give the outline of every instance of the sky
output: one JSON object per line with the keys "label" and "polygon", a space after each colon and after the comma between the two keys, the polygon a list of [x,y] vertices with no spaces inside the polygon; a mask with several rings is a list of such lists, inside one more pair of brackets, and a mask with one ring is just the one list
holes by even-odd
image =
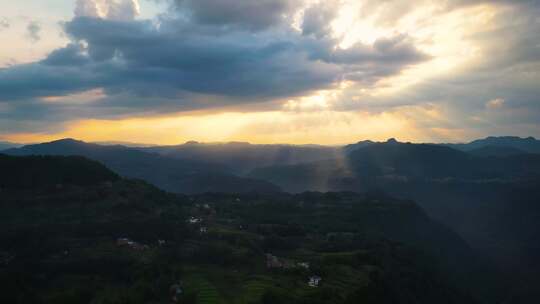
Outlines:
{"label": "sky", "polygon": [[245,141],[256,143],[326,144],[337,145],[366,139],[383,140],[391,137],[411,142],[461,142],[492,135],[540,136],[540,0],[326,0],[26,0],[22,1],[0,0],[0,140],[24,143],[48,141],[68,137],[89,141],[122,141],[158,144],[176,144],[191,140],[204,142]]}

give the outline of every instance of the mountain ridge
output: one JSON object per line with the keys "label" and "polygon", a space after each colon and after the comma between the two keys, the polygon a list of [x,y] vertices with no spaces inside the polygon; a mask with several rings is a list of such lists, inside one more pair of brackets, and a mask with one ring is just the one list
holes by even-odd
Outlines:
{"label": "mountain ridge", "polygon": [[[227,190],[234,192],[249,192],[253,191],[270,192],[279,191],[279,188],[267,182],[244,178],[230,174],[228,169],[222,165],[200,161],[168,158],[161,155],[119,145],[107,146],[89,143],[73,139],[67,138],[46,143],[5,150],[3,153],[16,156],[35,155],[80,155],[100,162],[119,174],[130,178],[143,179],[165,190],[178,193],[220,192]],[[220,187],[221,183],[226,184],[227,188]]]}

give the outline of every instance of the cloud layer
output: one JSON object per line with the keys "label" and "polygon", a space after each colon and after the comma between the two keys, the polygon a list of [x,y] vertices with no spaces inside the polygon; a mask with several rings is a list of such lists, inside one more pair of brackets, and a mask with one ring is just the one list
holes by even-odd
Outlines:
{"label": "cloud layer", "polygon": [[75,9],[74,13],[76,17],[82,17],[103,18],[120,21],[133,21],[140,13],[140,6],[137,0],[77,0],[75,4]]}
{"label": "cloud layer", "polygon": [[281,23],[288,19],[301,2],[298,0],[260,0],[256,1],[234,0],[175,0],[176,8],[183,14],[189,17],[195,23],[207,25],[233,27],[255,31],[263,30]]}
{"label": "cloud layer", "polygon": [[[234,8],[228,14],[211,13],[226,2],[216,1],[214,7],[207,1],[177,3],[179,8],[187,6],[194,17],[186,21],[180,17],[164,18],[159,25],[145,20],[133,20],[131,1],[79,1],[76,10],[77,17],[65,24],[64,29],[72,42],[64,48],[57,49],[42,61],[14,67],[0,71],[0,102],[23,103],[50,96],[60,96],[103,87],[108,97],[105,101],[111,108],[129,107],[130,111],[151,106],[157,111],[164,106],[166,111],[218,106],[231,103],[260,102],[303,95],[311,91],[333,87],[345,79],[359,78],[361,74],[372,73],[387,74],[428,58],[402,36],[379,40],[372,46],[358,44],[348,50],[335,49],[336,40],[308,37],[288,27],[271,30],[267,27],[279,27],[279,19],[291,6],[285,2],[273,1],[227,3]],[[212,102],[197,103],[195,96],[207,96]],[[251,30],[267,28],[265,32],[254,35]],[[252,15],[255,11],[266,16],[259,18]],[[103,13],[103,6],[108,4],[107,13]],[[223,28],[222,25],[234,25],[234,28]],[[127,14],[117,12],[122,7]],[[214,14],[221,17],[210,18]]]}
{"label": "cloud layer", "polygon": [[[492,133],[501,131],[494,124],[507,126],[503,130],[538,130],[540,109],[537,98],[540,64],[540,6],[538,1],[418,1],[414,5],[409,1],[336,1],[266,0],[254,1],[232,0],[170,0],[170,9],[155,20],[139,20],[140,8],[138,0],[77,0],[73,19],[63,24],[63,31],[71,43],[54,51],[40,61],[0,69],[0,126],[5,134],[15,131],[58,130],[63,123],[80,119],[118,118],[227,107],[242,111],[287,110],[286,104],[306,102],[321,104],[320,111],[376,113],[401,111],[421,127],[434,129]],[[34,41],[41,39],[39,23],[29,23],[27,36]],[[322,102],[314,103],[312,97],[323,91],[328,93]],[[426,115],[426,108],[436,109],[437,115]]]}

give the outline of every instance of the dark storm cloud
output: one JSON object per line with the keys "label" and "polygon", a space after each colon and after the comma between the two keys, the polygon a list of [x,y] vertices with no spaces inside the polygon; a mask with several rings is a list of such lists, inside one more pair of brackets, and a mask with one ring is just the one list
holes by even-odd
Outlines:
{"label": "dark storm cloud", "polygon": [[300,0],[259,0],[255,1],[237,0],[175,0],[177,7],[189,16],[193,18],[193,21],[197,23],[221,26],[231,26],[243,28],[250,30],[262,30],[281,23],[284,19],[284,17],[300,4]]}
{"label": "dark storm cloud", "polygon": [[406,36],[401,35],[390,38],[382,38],[375,41],[373,45],[367,45],[358,43],[346,49],[335,49],[330,51],[336,42],[329,41],[326,46],[318,42],[319,48],[313,48],[314,52],[312,54],[313,58],[320,59],[326,62],[340,64],[354,65],[368,63],[378,63],[381,67],[385,65],[393,65],[399,69],[407,65],[423,61],[429,59],[429,56],[416,49],[412,43],[408,41]]}
{"label": "dark storm cloud", "polygon": [[86,90],[94,87],[98,84],[96,80],[96,76],[91,71],[85,70],[79,66],[51,66],[40,63],[32,64],[17,65],[4,69],[0,69],[0,101],[8,102],[23,99],[68,94],[73,92]]}
{"label": "dark storm cloud", "polygon": [[242,97],[277,97],[295,94],[329,85],[338,79],[341,70],[339,66],[309,60],[296,41],[288,37],[277,40],[262,39],[248,34],[233,37],[196,34],[188,32],[177,33],[159,31],[145,23],[121,23],[96,19],[80,18],[66,25],[66,30],[74,39],[88,42],[88,55],[94,63],[100,63],[106,71],[102,79],[105,87],[114,91],[130,90],[134,92],[152,90],[152,86],[174,95],[177,90],[184,90],[198,93]]}
{"label": "dark storm cloud", "polygon": [[356,46],[350,51],[334,50],[333,45],[327,41],[305,38],[292,31],[277,35],[255,35],[235,32],[227,36],[179,30],[171,31],[156,28],[150,22],[122,22],[90,18],[77,18],[65,24],[65,31],[74,41],[66,47],[56,50],[41,62],[0,70],[0,100],[8,100],[67,94],[102,87],[110,94],[128,93],[140,96],[154,96],[172,98],[185,91],[194,93],[235,97],[237,102],[244,100],[269,99],[295,95],[330,86],[350,73],[353,65],[368,62],[379,62],[399,68],[418,61],[423,55],[401,39],[377,42],[373,48]]}
{"label": "dark storm cloud", "polygon": [[78,18],[66,24],[66,31],[76,42],[83,41],[88,44],[87,55],[77,43],[52,52],[43,62],[18,66],[0,71],[0,100],[57,95],[75,92],[97,87],[103,87],[112,92],[129,91],[174,97],[177,92],[184,90],[201,93],[234,96],[265,96],[269,97],[293,94],[331,84],[339,75],[339,67],[317,62],[310,62],[303,53],[294,48],[292,41],[252,41],[252,45],[242,45],[229,40],[186,33],[180,36],[159,32],[148,23],[140,22],[127,23],[87,18]]}
{"label": "dark storm cloud", "polygon": [[[67,46],[54,50],[44,59],[38,62],[13,66],[0,69],[0,102],[10,106],[0,114],[0,119],[32,120],[38,118],[52,123],[81,118],[107,118],[146,113],[159,113],[273,101],[306,94],[311,91],[330,88],[345,79],[370,85],[382,77],[397,73],[405,67],[429,58],[417,50],[411,41],[402,35],[377,41],[373,46],[358,44],[347,50],[336,48],[337,40],[327,37],[325,23],[332,19],[332,5],[318,5],[310,10],[302,32],[282,24],[284,16],[293,12],[297,1],[267,0],[257,1],[187,0],[176,2],[177,8],[182,8],[187,16],[169,16],[160,20],[160,24],[142,20],[125,21],[85,17],[77,17],[64,24],[64,31],[71,41]],[[100,88],[106,94],[97,102],[80,103],[69,96]],[[43,98],[52,96],[66,96],[61,102],[47,103]]]}
{"label": "dark storm cloud", "polygon": [[326,36],[330,33],[331,29],[331,21],[336,17],[337,13],[337,2],[323,1],[319,3],[310,7],[305,10],[304,15],[302,26],[303,34],[306,35],[313,35],[316,37],[321,38]]}
{"label": "dark storm cloud", "polygon": [[43,65],[60,66],[78,66],[82,67],[86,64],[91,62],[88,56],[83,55],[83,49],[81,45],[77,44],[70,44],[63,48],[55,50],[49,54],[47,58],[42,61]]}

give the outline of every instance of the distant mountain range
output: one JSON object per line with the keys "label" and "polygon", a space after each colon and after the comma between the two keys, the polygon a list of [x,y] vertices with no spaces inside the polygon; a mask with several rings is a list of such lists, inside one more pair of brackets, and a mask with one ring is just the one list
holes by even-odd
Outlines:
{"label": "distant mountain range", "polygon": [[102,145],[119,145],[129,147],[152,147],[157,146],[159,145],[152,144],[138,143],[134,142],[120,141],[97,141],[91,143]]}
{"label": "distant mountain range", "polygon": [[[504,156],[513,154],[528,153],[540,153],[540,140],[538,140],[533,137],[524,138],[512,136],[502,136],[500,137],[489,137],[472,141],[468,143],[431,143],[431,145],[435,145],[446,146],[458,150],[484,156]],[[344,147],[345,152],[351,152],[356,149],[365,147],[377,143],[369,140],[361,141],[355,144],[351,144]],[[389,139],[388,142],[398,142],[394,139]]]}
{"label": "distant mountain range", "polygon": [[506,136],[502,137],[488,137],[484,139],[475,140],[469,143],[463,144],[445,144],[445,145],[459,150],[466,151],[470,151],[486,147],[513,148],[526,152],[531,153],[540,153],[540,141],[532,137],[523,138],[512,136]]}
{"label": "distant mountain range", "polygon": [[249,177],[267,180],[281,186],[284,190],[292,192],[346,190],[358,191],[380,186],[390,182],[434,181],[498,182],[512,182],[540,178],[540,154],[520,153],[518,149],[487,146],[473,150],[468,153],[444,145],[400,143],[392,139],[384,143],[367,142],[346,146],[342,157],[315,162],[303,163],[295,165],[280,165],[258,168],[252,171]]}
{"label": "distant mountain range", "polygon": [[313,145],[306,145],[302,146],[294,145],[258,145],[241,142],[217,143],[201,143],[192,141],[181,145],[171,146],[157,146],[140,149],[144,151],[157,153],[164,156],[221,164],[228,167],[236,173],[246,173],[256,168],[274,165],[289,165],[313,161],[337,158],[341,153],[341,149],[337,147],[332,147]]}
{"label": "distant mountain range", "polygon": [[[40,144],[19,147],[15,144],[5,144],[11,147],[2,152],[13,155],[80,155],[101,162],[119,174],[127,177],[143,179],[165,190],[179,193],[273,191],[280,191],[276,185],[287,191],[298,192],[309,190],[352,190],[357,191],[377,185],[377,180],[426,178],[430,179],[493,180],[507,180],[529,178],[538,175],[538,155],[532,154],[540,149],[540,141],[533,138],[503,137],[489,137],[464,144],[420,144],[400,143],[394,139],[383,142],[364,141],[342,147],[333,147],[313,145],[255,145],[241,142],[219,143],[206,143],[190,142],[175,146],[131,146],[88,143],[71,139],[66,139]],[[505,158],[502,162],[496,158]]]}
{"label": "distant mountain range", "polygon": [[145,180],[165,190],[178,193],[229,192],[272,192],[279,191],[279,188],[267,182],[239,177],[231,174],[225,166],[192,160],[170,158],[119,145],[107,146],[87,143],[71,139],[64,139],[58,141],[9,149],[2,152],[6,154],[19,156],[32,155],[80,155],[101,162],[120,175],[127,177]]}
{"label": "distant mountain range", "polygon": [[0,151],[12,148],[14,148],[23,146],[24,145],[8,142],[0,141]]}

